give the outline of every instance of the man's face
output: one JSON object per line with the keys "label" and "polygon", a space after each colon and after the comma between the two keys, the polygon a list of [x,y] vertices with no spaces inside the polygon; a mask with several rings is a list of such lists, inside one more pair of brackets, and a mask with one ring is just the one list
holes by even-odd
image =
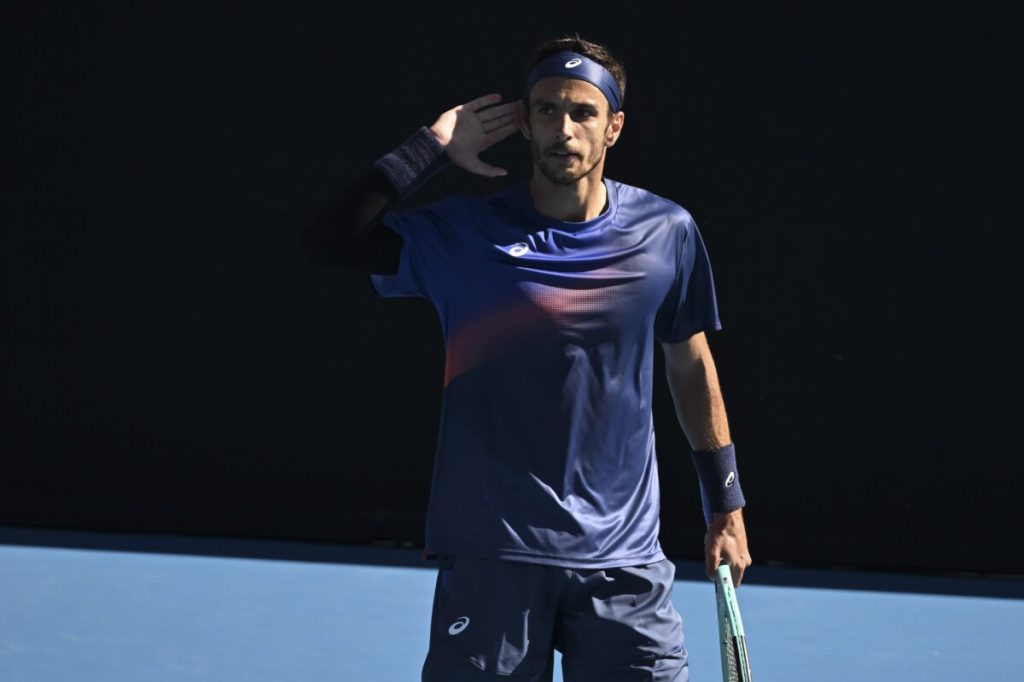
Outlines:
{"label": "man's face", "polygon": [[549,77],[536,82],[529,94],[529,107],[522,122],[522,133],[530,141],[534,164],[553,184],[570,185],[596,171],[601,174],[606,148],[614,144],[621,130],[624,114],[620,111],[609,116],[609,104],[600,90],[588,82],[571,78]]}

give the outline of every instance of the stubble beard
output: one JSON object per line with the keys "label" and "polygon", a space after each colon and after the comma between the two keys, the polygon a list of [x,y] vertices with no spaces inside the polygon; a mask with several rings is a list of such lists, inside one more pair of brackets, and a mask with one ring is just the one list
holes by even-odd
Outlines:
{"label": "stubble beard", "polygon": [[583,178],[589,175],[595,170],[602,158],[605,148],[599,145],[593,149],[590,155],[579,159],[579,164],[573,169],[555,166],[541,148],[537,140],[532,140],[531,145],[534,161],[541,173],[553,184],[561,186],[570,186],[576,184]]}

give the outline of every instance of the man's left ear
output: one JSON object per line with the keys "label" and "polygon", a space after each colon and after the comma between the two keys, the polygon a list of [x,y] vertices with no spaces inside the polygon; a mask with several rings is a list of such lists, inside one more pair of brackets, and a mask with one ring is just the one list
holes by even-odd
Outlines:
{"label": "man's left ear", "polygon": [[624,123],[625,115],[623,111],[619,111],[612,115],[609,125],[606,132],[606,146],[609,147],[613,146],[621,133]]}

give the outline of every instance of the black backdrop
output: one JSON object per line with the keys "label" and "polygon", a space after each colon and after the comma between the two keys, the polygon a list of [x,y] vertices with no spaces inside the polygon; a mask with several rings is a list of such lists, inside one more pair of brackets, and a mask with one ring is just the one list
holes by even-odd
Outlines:
{"label": "black backdrop", "polygon": [[[443,354],[436,315],[425,300],[375,299],[361,275],[308,265],[297,250],[300,231],[345,182],[442,110],[494,90],[515,98],[530,48],[542,39],[573,29],[610,45],[628,66],[627,125],[607,164],[607,176],[674,198],[694,214],[712,255],[725,329],[711,337],[744,476],[752,554],[756,561],[926,571],[1024,573],[1021,515],[1013,498],[1021,481],[1021,266],[1020,24],[1011,3],[914,5],[718,3],[381,3],[350,10],[338,2],[255,10],[242,4],[209,2],[200,6],[25,4],[3,23],[4,190],[0,265],[3,277],[0,525],[417,545],[422,537],[440,399]],[[702,530],[694,476],[663,379],[660,351],[655,413],[663,493],[662,544],[676,558],[700,557]],[[423,203],[453,191],[488,192],[504,184],[449,169],[413,199]],[[530,171],[526,145],[516,136],[484,154],[519,178]]]}

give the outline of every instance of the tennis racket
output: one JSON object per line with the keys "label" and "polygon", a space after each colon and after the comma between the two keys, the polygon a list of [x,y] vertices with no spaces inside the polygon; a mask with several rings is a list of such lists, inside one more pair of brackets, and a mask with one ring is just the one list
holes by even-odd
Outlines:
{"label": "tennis racket", "polygon": [[730,566],[723,560],[718,567],[715,583],[719,634],[723,682],[751,682],[752,678],[746,644],[746,639],[735,589],[732,579]]}

